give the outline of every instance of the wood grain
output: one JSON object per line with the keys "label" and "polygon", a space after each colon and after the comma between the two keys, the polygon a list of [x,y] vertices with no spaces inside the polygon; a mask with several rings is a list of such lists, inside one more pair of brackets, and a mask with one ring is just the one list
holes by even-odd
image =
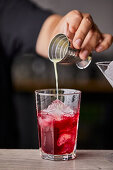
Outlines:
{"label": "wood grain", "polygon": [[5,149],[1,149],[0,152],[0,170],[26,170],[24,169],[31,170],[102,170],[113,170],[113,150],[77,150],[77,156],[75,160],[65,161],[54,161],[44,160],[40,158],[40,155],[39,150],[16,150],[10,149],[12,150]]}

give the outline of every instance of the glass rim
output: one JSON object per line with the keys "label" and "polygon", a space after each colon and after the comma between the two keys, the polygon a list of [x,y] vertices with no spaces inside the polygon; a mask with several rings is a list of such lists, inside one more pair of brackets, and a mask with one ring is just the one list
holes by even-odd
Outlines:
{"label": "glass rim", "polygon": [[101,62],[96,62],[96,65],[105,65],[110,63],[111,62],[113,61],[99,61]]}
{"label": "glass rim", "polygon": [[[51,89],[53,88],[49,89],[43,89],[35,90],[35,94],[38,95],[36,94],[47,96],[56,96],[57,95],[56,90],[55,88]],[[60,94],[58,93],[58,96],[73,95],[76,94],[81,94],[81,91],[79,90],[73,89],[69,89],[62,88],[58,89],[58,91],[61,90],[61,91],[68,90],[71,92],[67,92],[64,94]],[[55,93],[45,93],[43,92],[47,90],[50,91],[55,90]]]}

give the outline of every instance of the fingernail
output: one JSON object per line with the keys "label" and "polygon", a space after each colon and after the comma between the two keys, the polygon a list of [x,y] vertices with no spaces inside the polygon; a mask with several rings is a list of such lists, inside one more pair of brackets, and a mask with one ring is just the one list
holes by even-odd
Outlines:
{"label": "fingernail", "polygon": [[89,54],[88,50],[84,50],[81,54],[81,58],[84,59],[86,59],[87,58]]}
{"label": "fingernail", "polygon": [[78,39],[74,42],[79,46],[77,47],[81,47],[82,41],[81,39]]}
{"label": "fingernail", "polygon": [[104,49],[103,48],[102,46],[98,46],[96,49],[97,52],[100,52]]}

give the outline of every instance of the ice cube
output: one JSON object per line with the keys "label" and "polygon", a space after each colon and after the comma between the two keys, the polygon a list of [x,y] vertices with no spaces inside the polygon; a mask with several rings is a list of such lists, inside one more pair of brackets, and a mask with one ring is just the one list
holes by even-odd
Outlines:
{"label": "ice cube", "polygon": [[57,146],[60,147],[61,147],[61,149],[60,153],[62,154],[71,153],[73,151],[75,144],[75,135],[70,134],[68,133],[69,134],[64,134],[60,135],[60,136],[57,142]]}
{"label": "ice cube", "polygon": [[44,114],[43,110],[40,115],[38,117],[38,122],[41,127],[53,126],[51,125],[53,125],[53,121],[54,119],[53,115],[45,114]]}
{"label": "ice cube", "polygon": [[70,134],[61,134],[59,138],[58,137],[57,145],[60,146],[62,145],[72,138],[72,135]]}
{"label": "ice cube", "polygon": [[73,110],[68,106],[67,106],[61,101],[57,99],[58,100],[53,101],[51,105],[48,106],[48,108],[43,110],[45,113],[57,115],[71,114],[73,114]]}
{"label": "ice cube", "polygon": [[68,142],[66,143],[65,143],[60,153],[61,154],[69,154],[73,152],[74,148],[74,144]]}
{"label": "ice cube", "polygon": [[42,133],[41,138],[41,142],[43,143],[41,143],[43,151],[47,153],[53,154],[54,148],[54,136],[53,129],[49,127],[46,127],[41,129],[41,135]]}

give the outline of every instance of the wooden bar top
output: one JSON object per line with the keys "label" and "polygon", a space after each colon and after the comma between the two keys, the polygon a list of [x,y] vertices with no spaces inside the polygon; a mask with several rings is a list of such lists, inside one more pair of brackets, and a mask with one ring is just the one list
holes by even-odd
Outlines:
{"label": "wooden bar top", "polygon": [[0,170],[21,170],[25,169],[30,170],[113,170],[113,150],[77,150],[77,155],[76,159],[67,161],[53,161],[41,159],[40,155],[39,150],[17,149],[0,149]]}

